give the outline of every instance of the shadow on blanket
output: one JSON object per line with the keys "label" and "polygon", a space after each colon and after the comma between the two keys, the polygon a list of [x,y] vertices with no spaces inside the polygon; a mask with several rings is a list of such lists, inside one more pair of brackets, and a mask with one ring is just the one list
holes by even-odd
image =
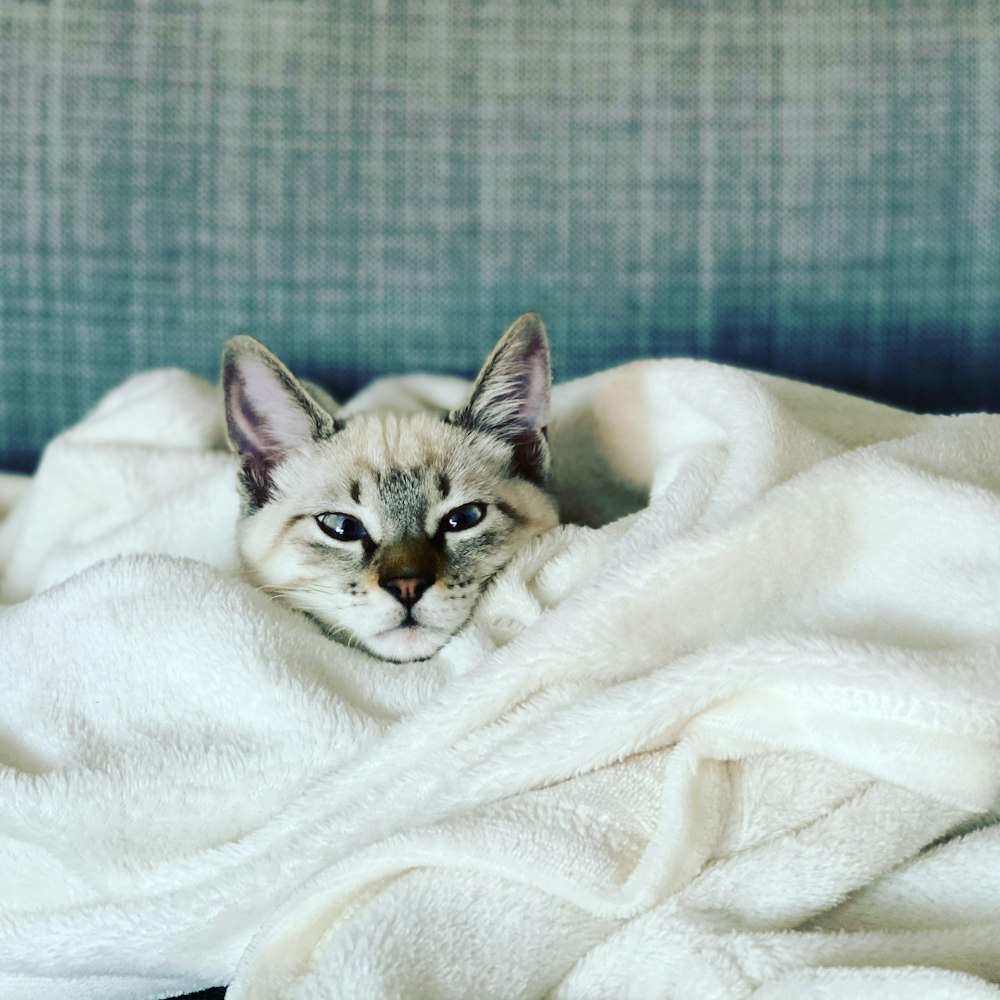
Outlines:
{"label": "shadow on blanket", "polygon": [[[0,533],[0,644],[0,994],[7,1000],[47,997],[140,1000],[229,983],[228,998],[588,998],[997,997],[1000,974],[1000,834],[993,824],[1000,757],[1000,417],[922,417],[792,382],[701,362],[639,362],[555,388],[552,429],[555,487],[568,522],[524,551],[486,594],[471,625],[430,662],[399,668],[326,641],[304,619],[239,581],[233,538],[237,501],[216,388],[180,371],[155,371],[127,382],[49,448],[33,481],[14,491]],[[459,383],[420,377],[380,384],[355,404],[424,396],[447,404]]]}

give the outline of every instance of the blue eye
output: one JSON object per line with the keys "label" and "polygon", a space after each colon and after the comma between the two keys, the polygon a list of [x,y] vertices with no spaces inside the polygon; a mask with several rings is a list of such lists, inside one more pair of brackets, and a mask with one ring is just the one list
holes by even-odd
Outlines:
{"label": "blue eye", "polygon": [[480,522],[485,515],[486,509],[485,504],[474,502],[457,507],[444,516],[441,522],[441,530],[446,531],[456,532],[467,530]]}
{"label": "blue eye", "polygon": [[323,532],[329,536],[339,541],[348,542],[357,541],[368,537],[368,533],[361,521],[355,517],[341,513],[326,513],[315,516],[315,520]]}

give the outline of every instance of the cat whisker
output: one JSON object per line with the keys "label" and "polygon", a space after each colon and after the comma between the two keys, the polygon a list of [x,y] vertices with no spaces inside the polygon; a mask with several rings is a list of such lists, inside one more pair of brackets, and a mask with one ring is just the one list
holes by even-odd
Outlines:
{"label": "cat whisker", "polygon": [[314,615],[310,614],[310,616],[321,628],[328,637],[337,641],[349,648],[360,648],[358,637],[345,625],[336,625],[324,619],[321,619]]}
{"label": "cat whisker", "polygon": [[292,594],[298,594],[310,588],[309,582],[299,583],[286,585],[274,584],[267,584],[260,587],[262,591],[272,596],[286,596]]}
{"label": "cat whisker", "polygon": [[[309,593],[330,597],[343,597],[347,592],[342,589],[322,584],[316,581],[304,581],[300,583],[287,585],[270,584],[260,587],[264,592],[272,596],[280,597],[299,596]],[[358,606],[361,602],[352,602],[345,606]]]}
{"label": "cat whisker", "polygon": [[352,593],[340,587],[322,584],[317,582],[301,589],[334,597]]}

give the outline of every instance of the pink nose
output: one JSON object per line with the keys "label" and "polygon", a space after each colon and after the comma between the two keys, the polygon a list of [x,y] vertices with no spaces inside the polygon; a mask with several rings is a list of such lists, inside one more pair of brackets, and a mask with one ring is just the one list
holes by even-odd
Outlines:
{"label": "pink nose", "polygon": [[408,609],[412,608],[420,599],[423,594],[434,581],[429,577],[396,577],[388,579],[380,579],[379,584]]}

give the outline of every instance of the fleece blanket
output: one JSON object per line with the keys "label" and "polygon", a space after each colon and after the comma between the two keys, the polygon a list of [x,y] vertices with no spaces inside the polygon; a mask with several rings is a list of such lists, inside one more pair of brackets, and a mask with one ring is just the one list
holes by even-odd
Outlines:
{"label": "fleece blanket", "polygon": [[[112,392],[89,416],[50,445],[33,480],[3,479],[6,514],[0,532],[0,998],[143,1000],[229,982],[229,1000],[375,998],[609,999],[1000,998],[1000,991],[1000,827],[994,822],[1000,767],[1000,416],[916,416],[814,387],[706,363],[677,360],[639,362],[556,387],[553,403],[554,484],[567,522],[522,552],[486,595],[471,625],[428,663],[392,666],[326,640],[304,618],[240,580],[232,532],[238,504],[217,389],[179,370],[145,373]],[[451,380],[413,378],[380,383],[352,406],[455,404],[467,387]]]}

